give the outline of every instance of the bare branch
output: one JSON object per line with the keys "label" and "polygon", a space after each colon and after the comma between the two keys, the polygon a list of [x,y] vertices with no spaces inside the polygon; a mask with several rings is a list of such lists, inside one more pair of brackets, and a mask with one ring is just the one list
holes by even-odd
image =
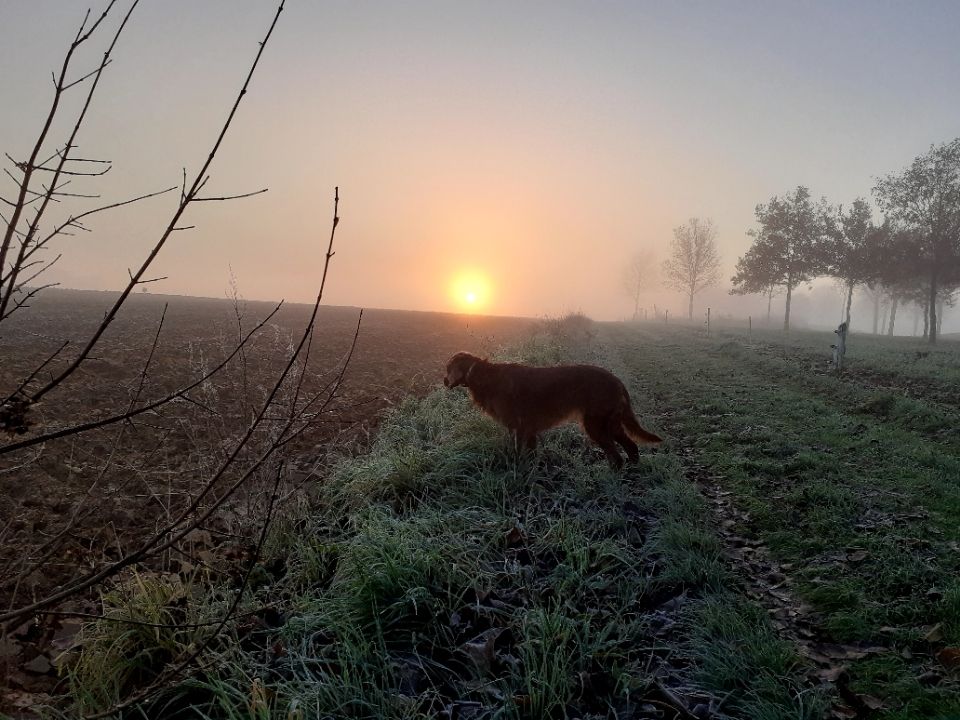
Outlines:
{"label": "bare branch", "polygon": [[67,379],[85,360],[116,316],[120,308],[162,249],[170,236],[178,226],[178,222],[196,194],[226,135],[258,65],[264,49],[272,34],[284,6],[282,0],[249,70],[245,80],[206,160],[200,169],[190,189],[185,192],[179,205],[164,232],[138,270],[133,275],[114,304],[106,314],[103,320],[74,360],[58,375],[46,385],[38,390],[33,399],[37,400]]}
{"label": "bare branch", "polygon": [[260,322],[246,336],[223,360],[195,381],[177,390],[148,403],[123,413],[53,431],[11,444],[0,446],[1,455],[57,439],[74,435],[115,424],[156,409],[184,395],[199,386],[221,370],[235,357],[246,344],[282,307],[282,301]]}
{"label": "bare branch", "polygon": [[108,58],[97,68],[91,71],[85,75],[63,86],[63,91],[66,91],[95,75],[110,64],[113,60]]}
{"label": "bare branch", "polygon": [[[20,191],[10,224],[0,245],[0,268],[3,267],[12,242],[13,230],[18,224],[22,210],[25,205],[32,174],[36,168],[36,160],[58,110],[61,97],[64,91],[64,81],[74,52],[100,25],[113,7],[115,0],[111,0],[107,7],[86,33],[80,32],[68,51],[58,79],[53,102],[46,121],[35,146],[23,170],[24,176],[20,183]],[[105,67],[116,44],[139,0],[133,0],[104,54],[103,59],[94,77],[82,107],[64,147],[50,187],[56,187],[70,149],[75,146],[74,141],[85,118]],[[52,191],[47,191],[26,233],[27,238],[36,237],[38,225],[52,199]],[[10,291],[15,285],[19,265],[14,262],[14,271],[8,282],[7,291],[0,287],[0,318],[4,317],[12,295]]]}
{"label": "bare branch", "polygon": [[113,203],[95,208],[73,216],[56,228],[48,235],[36,244],[42,246],[55,236],[59,234],[67,227],[76,227],[80,229],[87,230],[78,222],[82,219],[101,212],[121,207],[143,200],[165,194],[173,190],[177,187],[175,185],[165,189],[142,195],[126,200]]}
{"label": "bare branch", "polygon": [[37,367],[33,370],[27,378],[8,396],[7,401],[15,397],[51,362],[70,344],[70,340],[66,340],[50,355]]}
{"label": "bare branch", "polygon": [[228,196],[212,197],[195,197],[194,202],[215,201],[225,201],[250,197],[264,193],[268,191],[268,187],[263,189],[248,193]]}

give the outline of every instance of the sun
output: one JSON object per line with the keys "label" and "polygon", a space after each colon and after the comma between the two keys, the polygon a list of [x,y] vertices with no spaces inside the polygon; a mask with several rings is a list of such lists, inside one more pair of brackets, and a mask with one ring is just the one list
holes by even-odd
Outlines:
{"label": "sun", "polygon": [[450,295],[454,305],[461,311],[472,312],[478,312],[484,309],[489,302],[491,285],[486,275],[480,271],[472,270],[465,270],[457,274],[450,283]]}

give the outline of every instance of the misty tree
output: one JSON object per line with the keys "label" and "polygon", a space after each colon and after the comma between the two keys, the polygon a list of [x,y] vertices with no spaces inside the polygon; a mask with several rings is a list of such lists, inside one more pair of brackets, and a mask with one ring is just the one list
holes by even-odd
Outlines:
{"label": "misty tree", "polygon": [[716,229],[711,219],[691,218],[688,224],[675,228],[671,249],[671,257],[664,261],[662,267],[666,285],[687,295],[688,299],[688,318],[693,319],[693,306],[694,296],[707,287],[716,284],[720,277],[720,257],[716,244]]}
{"label": "misty tree", "polygon": [[914,232],[914,247],[923,266],[927,294],[926,305],[927,340],[932,344],[936,342],[939,328],[938,307],[941,294],[960,274],[960,137],[948,143],[931,147],[928,152],[917,157],[908,168],[897,174],[891,174],[880,180],[874,189],[875,198],[886,213]]}
{"label": "misty tree", "polygon": [[875,282],[882,271],[882,255],[887,228],[874,225],[869,204],[863,198],[857,198],[846,212],[839,206],[836,216],[830,224],[826,252],[827,272],[843,284],[845,292],[844,318],[849,329],[851,320],[851,307],[854,290],[858,286]]}
{"label": "misty tree", "polygon": [[798,186],[794,192],[784,197],[773,196],[767,204],[758,204],[755,211],[759,228],[748,232],[754,239],[753,245],[737,263],[732,293],[739,294],[763,292],[772,287],[783,287],[786,293],[784,323],[784,330],[789,330],[792,290],[801,283],[808,282],[824,272],[826,265],[826,241],[830,228],[830,210],[824,198],[815,203],[806,187]]}
{"label": "misty tree", "polygon": [[625,293],[629,296],[633,303],[633,320],[638,319],[640,311],[640,300],[642,293],[652,282],[655,272],[655,265],[652,252],[647,251],[636,253],[625,267],[622,276],[622,286]]}

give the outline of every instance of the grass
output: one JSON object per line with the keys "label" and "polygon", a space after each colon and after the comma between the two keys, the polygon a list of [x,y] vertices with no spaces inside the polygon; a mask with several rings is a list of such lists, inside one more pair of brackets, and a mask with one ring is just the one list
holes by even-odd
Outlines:
{"label": "grass", "polygon": [[[670,435],[680,440],[692,461],[707,468],[748,519],[738,522],[737,532],[758,539],[790,572],[792,585],[817,613],[819,639],[836,643],[882,645],[888,652],[848,660],[851,690],[880,698],[884,705],[878,717],[960,717],[960,690],[950,671],[934,659],[936,650],[960,644],[956,619],[956,579],[960,570],[960,511],[958,411],[950,405],[940,378],[919,389],[916,370],[900,372],[914,352],[904,343],[853,363],[854,370],[839,380],[809,358],[815,346],[826,359],[830,334],[796,334],[777,345],[770,334],[749,342],[726,335],[707,339],[684,328],[610,328],[605,341],[621,353],[632,381],[646,389],[660,411],[670,416]],[[960,366],[960,348],[937,350],[938,364]],[[886,384],[911,388],[910,394],[876,387],[876,374],[881,372]],[[856,335],[848,343],[857,358],[868,352]],[[925,686],[916,679],[933,670],[943,679]],[[873,374],[856,373],[857,363],[871,367]],[[926,639],[932,627],[940,627],[937,641]],[[890,678],[893,666],[903,673],[895,681]]]}
{"label": "grass", "polygon": [[[236,718],[412,718],[459,712],[481,718],[629,717],[665,684],[692,698],[714,692],[733,717],[814,718],[823,710],[823,696],[804,687],[803,669],[791,647],[776,636],[761,610],[744,598],[723,554],[709,505],[684,476],[684,465],[672,452],[648,454],[622,475],[610,472],[602,456],[572,427],[548,433],[536,454],[516,457],[504,431],[472,408],[463,393],[438,390],[424,398],[408,400],[388,414],[367,453],[342,461],[309,503],[277,525],[268,543],[268,557],[284,557],[285,575],[259,586],[249,608],[269,603],[283,623],[240,622],[200,673],[129,713],[133,716]],[[581,319],[546,326],[545,333],[508,352],[512,358],[543,363],[587,359],[597,350],[593,327]],[[112,665],[98,682],[107,690],[92,693],[89,673],[71,670],[73,700],[85,710],[105,708],[121,694],[123,670]],[[89,667],[123,631],[100,623],[90,632],[105,633],[104,644],[89,646]],[[171,658],[184,651],[190,639],[177,637]]]}

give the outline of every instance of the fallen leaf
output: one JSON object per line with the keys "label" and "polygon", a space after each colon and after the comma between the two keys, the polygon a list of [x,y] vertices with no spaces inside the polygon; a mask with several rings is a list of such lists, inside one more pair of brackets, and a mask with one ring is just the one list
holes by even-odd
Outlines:
{"label": "fallen leaf", "polygon": [[0,660],[5,660],[16,657],[20,653],[21,645],[11,637],[7,636],[0,636]]}
{"label": "fallen leaf", "polygon": [[496,658],[495,651],[495,644],[498,637],[503,632],[503,628],[491,628],[483,633],[473,640],[463,644],[459,649],[473,661],[482,672],[486,672],[490,670]]}
{"label": "fallen leaf", "polygon": [[856,710],[846,705],[834,705],[831,709],[831,718],[838,720],[848,720],[857,718],[858,714]]}
{"label": "fallen leaf", "polygon": [[929,628],[925,634],[924,639],[929,642],[938,642],[943,640],[942,623],[937,623]]}
{"label": "fallen leaf", "polygon": [[938,651],[935,655],[936,659],[946,668],[953,669],[960,667],[960,648],[956,647],[947,647]]}
{"label": "fallen leaf", "polygon": [[823,682],[834,683],[848,670],[848,665],[838,665],[826,668],[818,669],[807,674],[812,678]]}
{"label": "fallen leaf", "polygon": [[943,678],[940,674],[934,671],[927,671],[917,677],[917,682],[923,686],[933,686],[939,684]]}
{"label": "fallen leaf", "polygon": [[505,541],[508,548],[516,547],[524,544],[526,539],[523,532],[516,525],[505,535]]}
{"label": "fallen leaf", "polygon": [[37,655],[37,656],[22,666],[27,672],[42,675],[48,674],[53,668],[52,664],[45,655]]}

